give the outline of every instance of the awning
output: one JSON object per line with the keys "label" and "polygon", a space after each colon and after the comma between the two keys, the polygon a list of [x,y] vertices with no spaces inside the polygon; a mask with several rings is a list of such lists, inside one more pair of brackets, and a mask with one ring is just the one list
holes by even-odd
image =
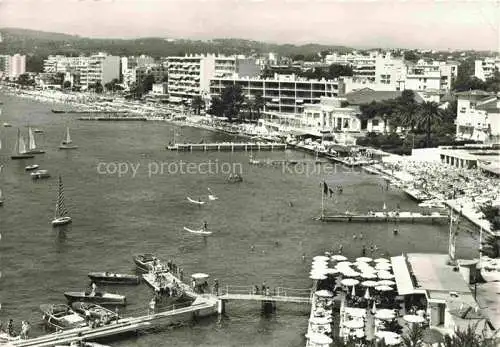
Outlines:
{"label": "awning", "polygon": [[406,295],[414,293],[414,289],[413,284],[407,265],[406,260],[404,256],[398,256],[396,257],[391,257],[392,267],[399,295]]}

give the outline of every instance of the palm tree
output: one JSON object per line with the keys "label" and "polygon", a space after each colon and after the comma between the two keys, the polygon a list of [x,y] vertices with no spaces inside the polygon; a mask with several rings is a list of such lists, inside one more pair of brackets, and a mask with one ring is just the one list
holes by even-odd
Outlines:
{"label": "palm tree", "polygon": [[426,146],[429,147],[431,141],[431,137],[432,127],[442,119],[442,114],[438,104],[434,102],[425,102],[420,105],[418,115],[419,119],[418,120],[417,125],[419,125],[425,129],[426,137]]}
{"label": "palm tree", "polygon": [[196,112],[194,113],[198,115],[201,113],[201,109],[204,108],[205,104],[205,103],[201,96],[197,95],[196,97],[195,95],[191,101],[191,108]]}
{"label": "palm tree", "polygon": [[401,337],[402,341],[402,345],[406,347],[419,347],[423,346],[423,331],[424,331],[421,327],[416,324],[411,324],[411,325],[407,332]]}
{"label": "palm tree", "polygon": [[260,119],[260,111],[264,109],[265,105],[265,101],[261,94],[256,94],[253,101],[253,108],[256,112],[257,118],[257,120]]}
{"label": "palm tree", "polygon": [[488,337],[483,334],[479,334],[476,332],[477,328],[479,322],[473,325],[469,325],[465,330],[456,330],[452,336],[446,335],[442,344],[443,347],[493,347],[498,346],[498,339],[495,333],[492,337]]}
{"label": "palm tree", "polygon": [[401,125],[405,128],[409,128],[411,132],[414,132],[415,127],[417,124],[417,116],[419,111],[419,107],[417,103],[413,102],[405,104],[399,106],[398,109]]}

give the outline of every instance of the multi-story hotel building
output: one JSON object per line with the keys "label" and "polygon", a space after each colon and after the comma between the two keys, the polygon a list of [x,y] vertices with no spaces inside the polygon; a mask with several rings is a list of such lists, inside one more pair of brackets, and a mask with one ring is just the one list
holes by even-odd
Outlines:
{"label": "multi-story hotel building", "polygon": [[493,58],[486,58],[483,60],[475,60],[475,67],[474,76],[484,81],[489,78],[493,77],[495,71],[500,71],[500,56]]}
{"label": "multi-story hotel building", "polygon": [[458,100],[457,105],[456,134],[457,139],[479,141],[487,143],[492,139],[496,139],[497,143],[500,136],[500,97],[493,94],[477,90],[463,92],[457,93]]}
{"label": "multi-story hotel building", "polygon": [[188,102],[195,96],[208,97],[210,90],[210,80],[215,77],[220,78],[238,73],[241,76],[256,76],[260,71],[260,67],[251,59],[244,59],[240,57],[232,56],[220,56],[208,54],[209,55],[194,55],[174,57],[168,57],[167,61],[168,73],[168,93],[172,102]]}
{"label": "multi-story hotel building", "polygon": [[408,89],[418,91],[429,89],[444,90],[450,90],[453,82],[457,76],[458,64],[453,62],[440,62],[436,61],[428,62],[421,60],[415,64],[409,64],[408,66],[404,84],[404,89]]}
{"label": "multi-story hotel building", "polygon": [[244,95],[250,98],[260,95],[264,98],[265,103],[264,112],[295,113],[302,113],[304,108],[304,104],[320,103],[321,97],[327,96],[332,97],[344,94],[344,86],[342,82],[337,80],[314,80],[296,77],[295,75],[276,75],[272,78],[263,79],[259,78],[240,77],[238,76],[212,78],[210,82],[210,95],[220,95],[225,87],[233,85],[237,85],[241,87]]}
{"label": "multi-story hotel building", "polygon": [[6,77],[15,79],[26,72],[26,56],[24,55],[16,54],[12,56],[8,55],[4,55],[0,56],[0,70],[2,77]]}
{"label": "multi-story hotel building", "polygon": [[114,79],[120,79],[120,57],[108,55],[105,52],[87,57],[83,56],[78,57],[54,56],[49,56],[44,62],[44,71],[51,73],[65,73],[69,71],[72,71],[80,74],[80,82],[82,86],[88,86],[99,82],[103,85]]}

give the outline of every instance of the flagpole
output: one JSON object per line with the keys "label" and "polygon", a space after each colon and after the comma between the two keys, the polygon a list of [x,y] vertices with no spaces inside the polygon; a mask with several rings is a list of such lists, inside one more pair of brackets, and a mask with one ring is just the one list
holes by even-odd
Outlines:
{"label": "flagpole", "polygon": [[482,225],[480,225],[480,229],[479,244],[479,265],[481,268],[482,264],[482,238],[483,230]]}
{"label": "flagpole", "polygon": [[324,217],[324,191],[325,183],[324,181],[322,187],[321,191],[322,189],[321,204],[321,218],[323,221]]}
{"label": "flagpole", "polygon": [[452,239],[453,218],[453,207],[450,206],[450,220],[449,237],[448,254],[450,263],[453,262],[451,245]]}

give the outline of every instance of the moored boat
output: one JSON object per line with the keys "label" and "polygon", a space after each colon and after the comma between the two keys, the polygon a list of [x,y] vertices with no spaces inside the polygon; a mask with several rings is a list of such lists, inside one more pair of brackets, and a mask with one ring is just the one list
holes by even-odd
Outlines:
{"label": "moored boat", "polygon": [[63,304],[43,304],[39,307],[43,314],[42,318],[45,322],[47,326],[53,329],[69,329],[73,328],[82,327],[86,325],[85,319],[74,311],[67,305]]}
{"label": "moored boat", "polygon": [[69,302],[81,301],[79,302],[88,302],[95,303],[103,305],[126,305],[126,297],[122,295],[104,292],[96,292],[93,296],[91,293],[81,292],[65,292],[64,295]]}
{"label": "moored boat", "polygon": [[4,199],[3,194],[1,188],[0,191],[0,206],[2,206],[4,202]]}
{"label": "moored boat", "polygon": [[69,128],[68,126],[66,129],[66,136],[64,140],[62,141],[60,147],[59,145],[59,149],[76,149],[79,147],[76,145],[74,145],[71,139]]}
{"label": "moored boat", "polygon": [[57,226],[68,224],[72,222],[72,218],[68,215],[68,211],[65,206],[64,199],[64,190],[61,176],[59,176],[59,185],[58,196],[54,215],[54,219],[52,220],[52,224],[54,227]]}
{"label": "moored boat", "polygon": [[115,312],[93,303],[83,302],[74,302],[71,306],[74,311],[84,316],[89,315],[93,319],[98,319],[102,321],[120,319],[119,315]]}
{"label": "moored boat", "polygon": [[130,274],[124,274],[105,272],[92,272],[87,275],[92,281],[97,282],[105,283],[122,284],[139,284],[140,280],[139,276]]}
{"label": "moored boat", "polygon": [[3,127],[11,127],[13,126],[9,123],[5,122],[3,123]]}
{"label": "moored boat", "polygon": [[39,168],[39,165],[35,164],[31,164],[33,165],[29,165],[25,167],[26,172],[27,171],[31,171]]}
{"label": "moored boat", "polygon": [[136,255],[134,257],[134,262],[139,270],[141,270],[147,272],[154,268],[155,263],[159,261],[159,259],[155,256],[154,255],[149,253],[144,253],[146,254],[142,254]]}
{"label": "moored boat", "polygon": [[27,153],[32,154],[42,154],[46,152],[37,148],[34,133],[30,126],[28,129],[29,140],[28,143],[28,149]]}
{"label": "moored boat", "polygon": [[19,129],[18,128],[16,144],[15,146],[13,156],[12,154],[11,159],[15,160],[16,159],[27,159],[32,158],[35,156],[34,155],[27,152],[26,149],[25,143],[23,137],[22,137]]}
{"label": "moored boat", "polygon": [[[49,178],[50,176],[50,172],[49,174],[48,170],[36,170],[30,174],[33,180],[34,179],[38,179]],[[32,170],[31,168],[30,170]]]}

